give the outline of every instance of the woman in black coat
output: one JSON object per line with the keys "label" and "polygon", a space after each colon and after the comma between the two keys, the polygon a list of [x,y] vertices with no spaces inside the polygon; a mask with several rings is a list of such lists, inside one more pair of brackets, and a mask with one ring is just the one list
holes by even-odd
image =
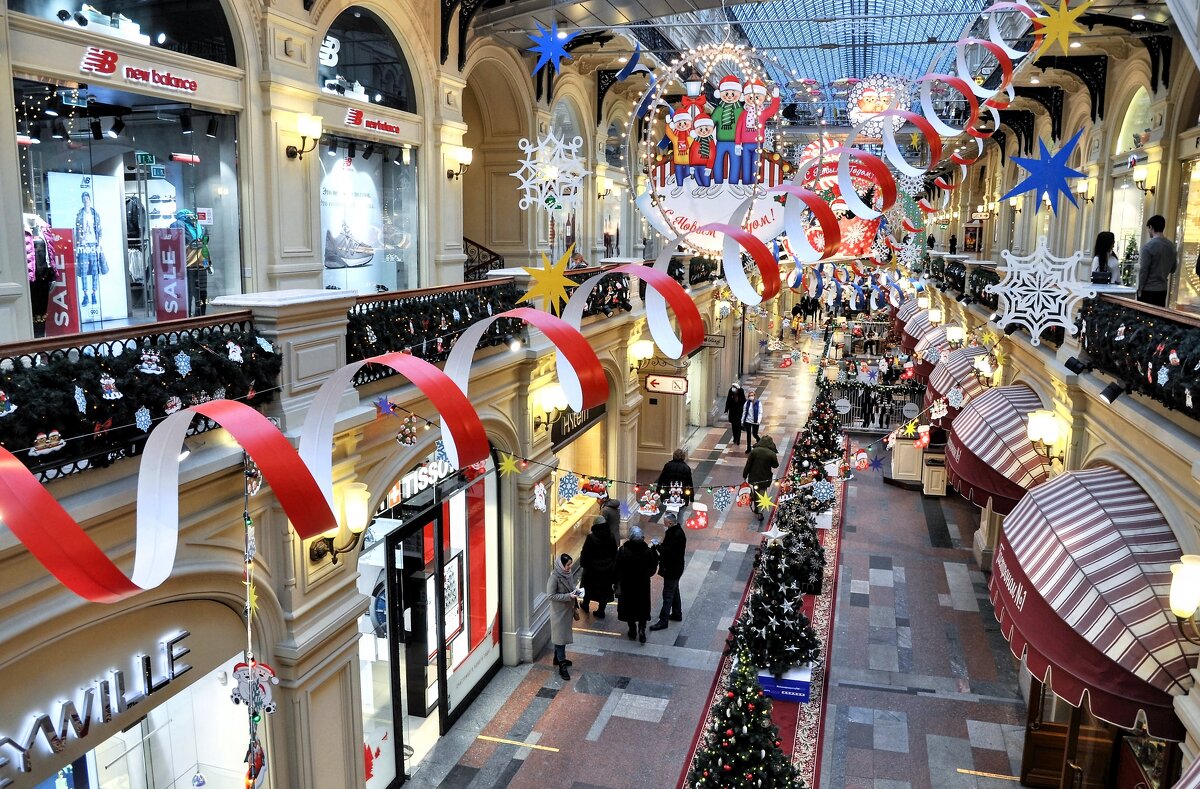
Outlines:
{"label": "woman in black coat", "polygon": [[740,438],[742,430],[742,419],[746,398],[745,392],[739,383],[735,381],[728,390],[725,407],[725,411],[729,419],[733,437],[732,445],[740,447]]}
{"label": "woman in black coat", "polygon": [[651,614],[651,589],[650,582],[657,569],[658,561],[655,552],[645,543],[642,530],[636,526],[631,529],[630,537],[617,552],[616,567],[619,594],[618,599],[618,618],[628,624],[628,638],[636,638],[643,644],[646,639],[646,626]]}
{"label": "woman in black coat", "polygon": [[605,517],[599,516],[594,519],[591,530],[584,543],[580,557],[580,565],[583,571],[581,583],[585,594],[582,602],[584,612],[588,613],[590,609],[590,601],[595,600],[598,605],[595,615],[597,619],[605,619],[605,607],[613,598],[613,586],[615,581],[616,561],[618,546]]}

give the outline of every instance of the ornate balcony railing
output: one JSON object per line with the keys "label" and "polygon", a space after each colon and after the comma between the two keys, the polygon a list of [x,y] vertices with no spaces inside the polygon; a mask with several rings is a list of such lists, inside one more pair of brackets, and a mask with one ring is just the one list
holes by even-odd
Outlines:
{"label": "ornate balcony railing", "polygon": [[479,281],[486,279],[489,271],[500,269],[504,267],[504,257],[498,253],[464,236],[463,241],[464,252],[467,258],[464,264],[464,282]]}
{"label": "ornate balcony railing", "polygon": [[966,266],[960,261],[952,261],[944,266],[944,279],[949,289],[961,294],[965,293],[966,289]]}
{"label": "ornate balcony railing", "polygon": [[970,275],[968,285],[968,294],[976,301],[988,309],[993,310],[998,309],[998,296],[987,291],[987,286],[1000,283],[1000,276],[995,270],[986,268],[976,268]]}
{"label": "ornate balcony railing", "polygon": [[[282,357],[267,340],[256,333],[249,310],[210,316],[0,346],[0,442],[44,482],[110,464],[122,458],[139,454],[153,425],[175,411],[213,399],[237,399],[257,406],[272,400],[277,389]],[[198,434],[216,426],[210,420],[196,419],[189,432]]]}
{"label": "ornate balcony railing", "polygon": [[688,276],[688,284],[694,286],[703,284],[715,280],[720,274],[720,261],[697,256],[693,256],[689,261]]}
{"label": "ornate balcony railing", "polygon": [[[584,317],[602,314],[607,317],[619,312],[629,312],[632,308],[630,293],[629,276],[622,274],[611,274],[601,279],[588,297],[584,312]],[[587,279],[613,266],[591,266],[584,269],[577,269],[568,273],[568,278],[577,283],[581,283]]]}
{"label": "ornate balcony railing", "polygon": [[1128,388],[1192,418],[1200,420],[1200,318],[1110,295],[1103,295],[1098,298],[1086,301],[1080,313],[1081,343],[1095,368],[1115,377]]}

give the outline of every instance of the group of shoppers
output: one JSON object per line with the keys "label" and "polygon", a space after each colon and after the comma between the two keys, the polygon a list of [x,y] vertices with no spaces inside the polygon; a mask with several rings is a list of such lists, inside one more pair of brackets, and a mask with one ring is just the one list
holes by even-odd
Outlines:
{"label": "group of shoppers", "polygon": [[[1136,297],[1138,301],[1160,307],[1166,307],[1170,280],[1177,267],[1177,256],[1175,244],[1165,236],[1166,220],[1162,215],[1154,215],[1146,222],[1149,238],[1140,249],[1138,259],[1139,265],[1136,286]],[[1104,231],[1098,234],[1093,248],[1094,254],[1090,270],[1091,280],[1093,284],[1108,284],[1114,281],[1121,264],[1115,250],[1116,238],[1112,232]],[[1197,262],[1197,275],[1200,276],[1200,258]]]}

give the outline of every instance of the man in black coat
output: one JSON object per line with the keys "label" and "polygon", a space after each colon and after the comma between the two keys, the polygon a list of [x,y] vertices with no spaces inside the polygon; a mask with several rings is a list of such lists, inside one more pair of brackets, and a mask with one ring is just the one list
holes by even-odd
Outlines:
{"label": "man in black coat", "polygon": [[652,548],[658,560],[658,573],[663,579],[662,603],[657,622],[649,628],[653,631],[662,630],[668,628],[668,620],[682,621],[682,609],[679,583],[684,569],[687,538],[675,515],[667,514],[663,520],[667,527],[662,544],[652,543]]}
{"label": "man in black coat", "polygon": [[609,524],[603,516],[597,516],[583,545],[579,563],[582,570],[582,585],[584,590],[583,611],[588,614],[590,607],[590,601],[595,600],[598,606],[595,615],[597,619],[605,619],[605,607],[612,600],[618,545],[610,530]]}
{"label": "man in black coat", "polygon": [[619,544],[621,536],[620,531],[620,521],[621,517],[620,508],[620,501],[615,498],[607,498],[601,508],[600,517],[604,517],[613,538],[614,544]]}
{"label": "man in black coat", "polygon": [[725,411],[730,421],[734,446],[740,446],[740,440],[742,429],[742,417],[746,399],[746,395],[740,384],[735,381],[728,390],[725,407]]}
{"label": "man in black coat", "polygon": [[657,488],[662,500],[663,509],[657,514],[651,517],[651,522],[657,522],[665,510],[666,500],[672,488],[677,487],[682,491],[683,506],[688,506],[694,497],[693,474],[686,461],[686,452],[682,449],[677,449],[673,452],[672,459],[665,464],[656,483]]}
{"label": "man in black coat", "polygon": [[645,542],[641,527],[633,526],[630,531],[630,537],[618,550],[616,562],[618,589],[618,618],[628,624],[628,638],[638,638],[642,644],[646,639],[646,624],[651,614],[651,599],[650,580],[657,568],[657,556]]}

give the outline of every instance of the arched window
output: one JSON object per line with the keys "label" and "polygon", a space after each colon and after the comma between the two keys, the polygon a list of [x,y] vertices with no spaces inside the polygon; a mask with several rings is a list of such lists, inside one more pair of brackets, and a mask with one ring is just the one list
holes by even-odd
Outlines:
{"label": "arched window", "polygon": [[322,90],[368,103],[412,113],[418,112],[411,70],[397,41],[383,22],[373,12],[360,7],[352,6],[340,14],[330,27],[321,43],[318,55],[318,80]]}
{"label": "arched window", "polygon": [[604,155],[606,164],[610,167],[624,169],[623,155],[626,147],[626,140],[622,135],[623,125],[614,119],[609,125],[606,131],[606,135]]}
{"label": "arched window", "polygon": [[1150,97],[1145,88],[1140,88],[1134,96],[1125,114],[1114,148],[1113,154],[1120,154],[1133,150],[1139,149],[1148,142],[1150,130]]}
{"label": "arched window", "polygon": [[143,0],[105,0],[102,11],[88,4],[67,5],[59,0],[8,0],[8,10],[55,21],[65,26],[136,43],[156,47],[231,66],[237,66],[232,33],[222,3],[218,0],[173,0],[169,2],[147,2]]}

